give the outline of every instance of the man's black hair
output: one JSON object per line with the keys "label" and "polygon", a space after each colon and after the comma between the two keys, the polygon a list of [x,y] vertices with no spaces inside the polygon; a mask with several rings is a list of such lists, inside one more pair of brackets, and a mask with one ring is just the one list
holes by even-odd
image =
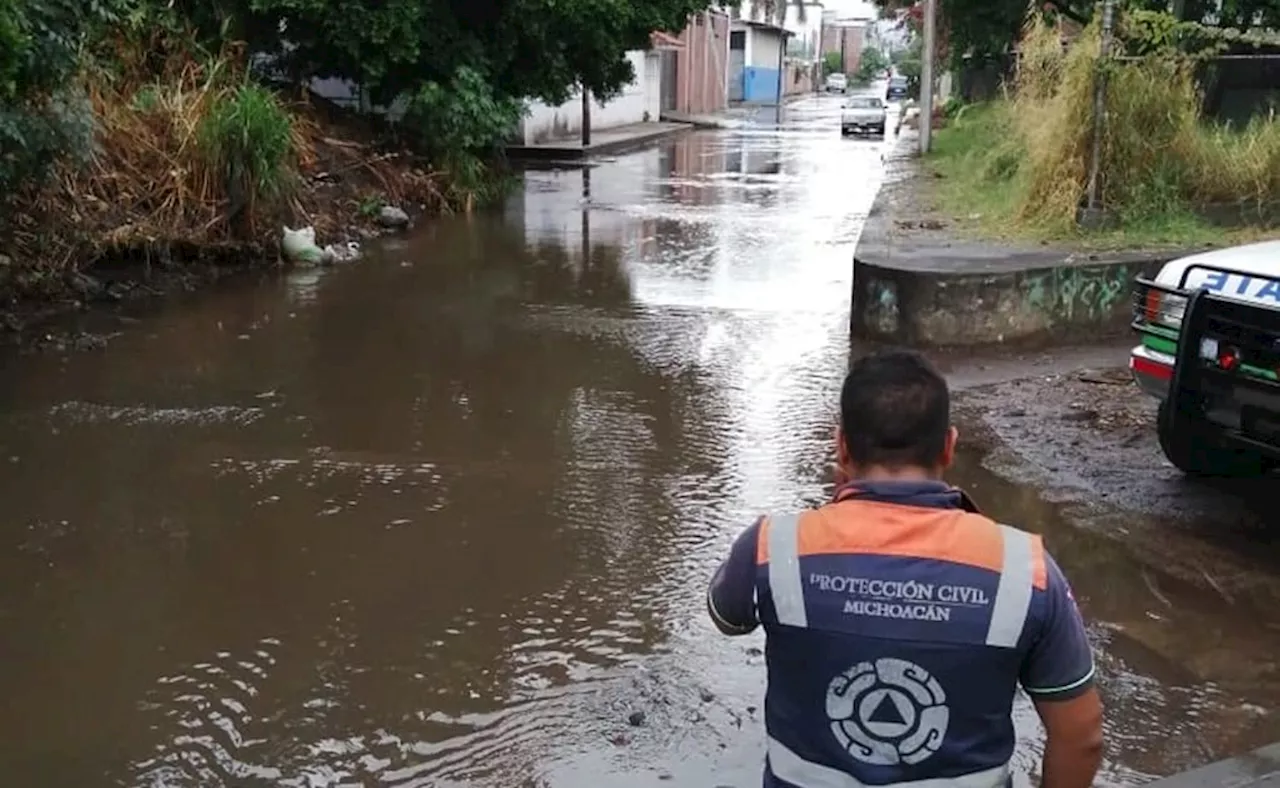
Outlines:
{"label": "man's black hair", "polygon": [[878,352],[858,358],[850,367],[842,388],[840,406],[845,445],[853,462],[861,466],[876,465],[897,468],[913,466],[931,468],[937,464],[944,450],[950,423],[950,404],[947,382],[931,363],[921,355],[912,351],[895,350]]}

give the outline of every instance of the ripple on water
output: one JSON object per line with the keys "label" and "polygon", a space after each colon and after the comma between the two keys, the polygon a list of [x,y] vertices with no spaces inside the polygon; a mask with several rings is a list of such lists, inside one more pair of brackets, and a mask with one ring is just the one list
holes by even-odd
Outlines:
{"label": "ripple on water", "polygon": [[131,426],[155,425],[166,426],[251,425],[266,416],[265,408],[228,405],[195,407],[114,406],[74,401],[59,404],[49,409],[49,417],[77,424],[91,424],[114,423]]}
{"label": "ripple on water", "polygon": [[[352,702],[343,687],[350,676],[315,677],[312,688],[291,701],[270,690],[282,648],[279,640],[265,639],[242,656],[223,651],[174,675],[159,679],[141,707],[144,714],[156,715],[151,727],[159,740],[151,755],[132,764],[127,780],[131,785],[169,788],[266,785],[308,788],[369,783],[399,786],[475,785],[514,785],[587,752],[628,745],[632,737],[665,736],[702,696],[674,697],[680,683],[636,668],[582,670],[568,683],[534,688],[520,687],[510,695],[474,703],[478,711],[450,712],[432,708],[432,700],[421,692],[421,708],[395,719],[375,718]],[[639,731],[628,717],[645,709],[648,731]]]}
{"label": "ripple on water", "polygon": [[[399,496],[408,491],[417,491],[419,495],[404,503],[406,514],[438,512],[447,505],[443,476],[435,463],[381,458],[346,459],[324,456],[324,450],[314,450],[315,456],[300,458],[268,458],[264,459],[224,458],[210,463],[218,478],[243,477],[256,487],[282,482],[281,490],[313,490],[324,488],[328,494],[318,499],[318,516],[334,516],[356,507],[369,494]],[[387,526],[398,526],[412,521],[411,517],[392,519]],[[260,501],[263,505],[278,502],[281,496],[275,495]],[[420,495],[422,490],[433,490],[435,495],[425,498]]]}

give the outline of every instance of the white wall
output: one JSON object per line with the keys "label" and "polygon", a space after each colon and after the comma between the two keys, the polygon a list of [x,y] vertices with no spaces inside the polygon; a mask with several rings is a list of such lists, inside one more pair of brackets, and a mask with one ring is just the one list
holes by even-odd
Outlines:
{"label": "white wall", "polygon": [[823,13],[822,3],[810,2],[804,5],[806,19],[802,23],[799,18],[800,6],[788,3],[784,27],[794,34],[788,47],[791,51],[807,59],[816,60],[820,42]]}
{"label": "white wall", "polygon": [[[657,54],[631,50],[627,55],[636,75],[635,79],[623,89],[622,93],[603,105],[593,101],[590,109],[592,130],[598,130],[645,121],[647,112],[649,120],[657,121],[660,113],[660,69],[656,62]],[[540,102],[530,102],[529,111],[522,123],[521,138],[526,146],[553,139],[580,135],[582,126],[581,93],[576,93],[561,106],[552,107]]]}
{"label": "white wall", "polygon": [[757,28],[749,30],[748,37],[748,49],[746,53],[746,66],[778,69],[780,59],[781,37],[777,32],[761,30]]}
{"label": "white wall", "polygon": [[657,122],[660,118],[662,106],[661,98],[661,54],[657,51],[650,51],[645,53],[643,70],[638,69],[637,73],[642,80],[645,87],[646,109],[649,120]]}

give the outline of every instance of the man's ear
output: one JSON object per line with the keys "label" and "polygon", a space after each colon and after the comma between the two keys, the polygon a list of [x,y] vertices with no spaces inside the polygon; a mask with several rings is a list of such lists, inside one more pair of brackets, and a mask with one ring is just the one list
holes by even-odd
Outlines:
{"label": "man's ear", "polygon": [[958,430],[955,426],[951,426],[948,430],[943,449],[943,453],[940,459],[942,468],[947,469],[951,467],[954,463],[959,434]]}
{"label": "man's ear", "polygon": [[837,425],[834,436],[836,447],[836,466],[834,470],[834,480],[837,485],[842,485],[851,480],[850,457],[845,443],[843,429]]}
{"label": "man's ear", "polygon": [[850,462],[850,459],[842,426],[837,426],[835,430],[836,456],[837,463],[842,467],[847,468]]}

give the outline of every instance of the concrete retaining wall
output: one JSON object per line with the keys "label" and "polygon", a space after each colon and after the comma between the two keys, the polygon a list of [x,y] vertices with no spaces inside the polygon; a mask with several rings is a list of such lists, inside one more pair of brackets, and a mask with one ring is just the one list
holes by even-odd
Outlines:
{"label": "concrete retaining wall", "polygon": [[1137,275],[1153,275],[1168,258],[1138,257],[1085,264],[1071,263],[992,273],[918,271],[882,266],[855,258],[852,315],[854,336],[889,342],[929,346],[968,345],[1046,338],[1077,339],[1120,331],[1130,322],[1132,282]]}
{"label": "concrete retaining wall", "polygon": [[853,337],[918,346],[958,346],[1009,342],[1074,341],[1122,331],[1131,320],[1133,279],[1139,275],[1154,275],[1164,263],[1191,252],[1173,249],[1117,254],[1095,254],[1045,245],[990,242],[965,238],[951,220],[931,209],[932,176],[922,170],[915,152],[916,132],[905,128],[886,158],[886,179],[870,210],[854,254],[851,329]]}

